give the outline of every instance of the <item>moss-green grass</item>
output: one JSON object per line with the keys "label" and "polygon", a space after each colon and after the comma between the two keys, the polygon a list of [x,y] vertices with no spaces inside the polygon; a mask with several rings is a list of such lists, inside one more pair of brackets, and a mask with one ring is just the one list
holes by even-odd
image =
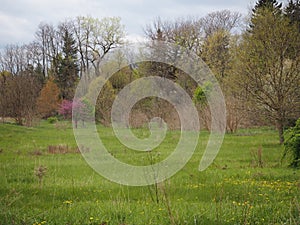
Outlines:
{"label": "moss-green grass", "polygon": [[[43,121],[34,128],[21,127],[11,124],[0,124],[0,224],[158,224],[290,224],[300,224],[300,171],[288,168],[285,162],[280,161],[283,149],[278,143],[277,132],[270,128],[262,128],[242,130],[235,134],[226,134],[223,145],[213,164],[203,172],[198,171],[199,162],[208,138],[208,132],[203,131],[200,136],[200,142],[193,157],[185,167],[177,174],[163,183],[156,186],[138,187],[128,187],[110,182],[92,170],[79,153],[51,154],[47,151],[49,145],[68,145],[71,149],[76,147],[75,141],[70,123],[55,125]],[[114,156],[125,162],[140,164],[149,164],[149,153],[134,152],[121,145],[113,135],[112,129],[99,126],[100,135],[104,143]],[[176,131],[170,131],[162,145],[153,151],[151,156],[157,161],[167,157],[176,145],[180,133]],[[34,171],[40,165],[48,167],[41,184]],[[258,148],[262,149],[263,168],[258,167],[257,152]],[[150,133],[144,129],[137,129],[133,131],[137,136],[144,137]]]}

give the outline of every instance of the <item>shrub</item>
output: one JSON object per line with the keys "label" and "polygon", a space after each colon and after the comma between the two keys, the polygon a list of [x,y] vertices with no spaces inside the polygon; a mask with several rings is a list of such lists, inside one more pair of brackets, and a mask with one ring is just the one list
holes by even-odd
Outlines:
{"label": "shrub", "polygon": [[83,126],[85,121],[88,121],[93,119],[94,110],[88,99],[75,99],[74,97],[73,101],[65,100],[63,100],[59,108],[59,114],[63,116],[65,120],[66,119],[72,119],[75,124],[76,129],[80,120],[83,122]]}
{"label": "shrub", "polygon": [[49,79],[45,85],[42,89],[40,93],[40,95],[37,100],[37,110],[39,114],[40,114],[42,118],[45,118],[56,115],[60,101],[59,96],[60,91],[58,87],[52,78],[49,78]]}
{"label": "shrub", "polygon": [[296,125],[285,132],[285,139],[284,146],[285,148],[283,157],[286,157],[288,154],[291,158],[291,161],[290,166],[293,167],[299,167],[300,165],[300,118],[296,121]]}
{"label": "shrub", "polygon": [[57,117],[51,117],[47,118],[47,120],[50,124],[54,124],[55,123],[58,121]]}

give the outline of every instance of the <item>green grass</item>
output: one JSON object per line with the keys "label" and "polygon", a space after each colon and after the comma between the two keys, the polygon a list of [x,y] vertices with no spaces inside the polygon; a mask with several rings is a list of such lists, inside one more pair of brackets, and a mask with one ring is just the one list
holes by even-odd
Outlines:
{"label": "green grass", "polygon": [[[203,172],[198,171],[199,162],[208,138],[208,132],[201,132],[199,145],[194,155],[187,165],[177,174],[161,184],[144,187],[130,187],[112,183],[96,173],[90,168],[81,155],[77,153],[57,154],[48,153],[48,145],[67,145],[71,148],[75,148],[76,144],[70,123],[55,125],[42,121],[39,125],[33,128],[22,127],[11,124],[0,124],[0,224],[139,224],[263,224],[300,224],[300,175],[299,170],[294,170],[287,167],[286,163],[281,164],[282,147],[278,143],[277,132],[270,128],[241,130],[236,134],[226,134],[222,147],[215,161],[208,169]],[[125,162],[140,164],[149,164],[149,153],[135,152],[126,148],[119,143],[113,135],[112,129],[99,126],[100,135],[104,143],[115,157]],[[166,158],[171,152],[177,142],[180,135],[179,131],[170,131],[162,144],[151,153],[156,161]],[[35,169],[40,165],[48,167],[41,183],[35,173]],[[262,149],[263,168],[258,167],[257,152],[258,148]],[[145,137],[149,134],[147,130],[137,129],[133,131],[137,136]]]}

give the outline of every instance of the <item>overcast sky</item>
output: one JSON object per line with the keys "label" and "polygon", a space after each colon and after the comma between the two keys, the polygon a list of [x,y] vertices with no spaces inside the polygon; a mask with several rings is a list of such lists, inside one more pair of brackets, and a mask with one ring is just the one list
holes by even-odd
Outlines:
{"label": "overcast sky", "polygon": [[249,7],[253,5],[255,1],[251,0],[160,0],[0,0],[0,47],[10,44],[15,43],[21,44],[31,42],[34,38],[34,34],[40,22],[47,22],[55,25],[59,22],[67,18],[73,18],[80,15],[84,16],[88,15],[100,18],[111,16],[121,16],[122,22],[125,26],[127,34],[132,38],[138,37],[143,35],[143,27],[154,19],[159,16],[166,19],[170,19],[178,17],[195,16],[201,17],[210,12],[225,9],[236,11],[247,14]]}

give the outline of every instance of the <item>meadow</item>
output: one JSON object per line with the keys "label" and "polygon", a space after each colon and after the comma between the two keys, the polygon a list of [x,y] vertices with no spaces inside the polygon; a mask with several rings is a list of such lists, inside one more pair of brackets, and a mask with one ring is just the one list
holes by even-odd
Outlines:
{"label": "meadow", "polygon": [[[199,161],[207,142],[209,133],[205,131],[201,132],[199,144],[193,157],[183,169],[171,178],[159,184],[142,187],[132,187],[120,185],[107,180],[91,169],[77,149],[70,121],[61,121],[55,124],[51,124],[46,121],[41,121],[34,127],[23,127],[7,123],[0,123],[0,224],[28,224],[32,225],[49,224],[99,224],[104,225],[139,224],[206,224],[300,224],[300,174],[299,170],[289,168],[286,161],[281,160],[283,148],[278,142],[277,132],[272,128],[266,127],[262,128],[242,129],[234,134],[226,134],[223,145],[213,164],[206,171],[198,172]],[[170,154],[177,142],[180,135],[180,131],[168,131],[166,138],[160,146],[151,152],[141,152],[137,153],[125,148],[116,139],[111,128],[106,128],[99,125],[98,130],[103,142],[114,156],[124,162],[142,164],[147,164],[162,160]],[[140,137],[146,137],[149,133],[147,129],[135,129],[134,133]]]}

